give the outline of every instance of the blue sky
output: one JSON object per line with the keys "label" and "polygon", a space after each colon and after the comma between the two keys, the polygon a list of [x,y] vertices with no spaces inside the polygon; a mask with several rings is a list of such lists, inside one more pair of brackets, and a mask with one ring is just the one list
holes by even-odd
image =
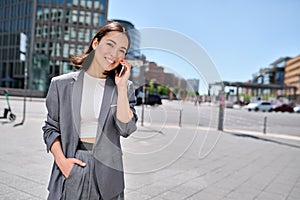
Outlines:
{"label": "blue sky", "polygon": [[[226,81],[246,81],[252,78],[252,74],[256,72],[261,68],[270,67],[269,64],[281,57],[294,57],[300,54],[300,0],[187,0],[183,1],[165,0],[109,0],[108,19],[120,19],[129,21],[134,24],[137,29],[152,27],[170,29],[185,35],[199,44],[206,52],[215,65],[222,79]],[[176,64],[171,61],[167,63],[162,59],[154,60],[159,64],[166,65],[179,73],[181,69],[177,68]],[[192,72],[183,76],[187,78],[196,78]]]}

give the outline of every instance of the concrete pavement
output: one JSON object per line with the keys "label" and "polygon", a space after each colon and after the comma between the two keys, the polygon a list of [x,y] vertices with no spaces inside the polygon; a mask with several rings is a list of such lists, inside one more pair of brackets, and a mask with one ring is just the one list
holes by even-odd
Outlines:
{"label": "concrete pavement", "polygon": [[[285,137],[273,137],[257,133],[255,134],[231,130],[226,132],[219,132],[212,128],[194,126],[185,124],[181,127],[167,123],[160,124],[146,121],[144,128],[139,123],[138,131],[129,138],[122,140],[124,152],[124,159],[126,186],[126,199],[131,200],[157,199],[162,200],[185,199],[213,199],[243,200],[252,199],[272,200],[279,199],[297,200],[300,196],[300,142],[297,137],[293,138]],[[45,199],[47,195],[47,185],[52,163],[52,155],[46,153],[42,138],[41,126],[45,117],[45,111],[43,102],[28,102],[28,107],[36,108],[40,111],[30,111],[23,126],[15,127],[11,123],[0,124],[0,199]],[[18,113],[21,107],[21,101],[12,102]]]}

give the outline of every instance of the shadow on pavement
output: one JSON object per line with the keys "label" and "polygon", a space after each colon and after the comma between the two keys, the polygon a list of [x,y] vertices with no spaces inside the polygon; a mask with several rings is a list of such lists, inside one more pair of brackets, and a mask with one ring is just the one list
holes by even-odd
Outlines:
{"label": "shadow on pavement", "polygon": [[291,144],[284,142],[279,141],[271,139],[264,138],[260,137],[247,134],[241,134],[233,133],[229,133],[231,134],[238,137],[243,137],[250,138],[258,140],[262,140],[263,141],[275,143],[280,145],[284,145],[286,146],[300,149],[300,146],[292,144]]}

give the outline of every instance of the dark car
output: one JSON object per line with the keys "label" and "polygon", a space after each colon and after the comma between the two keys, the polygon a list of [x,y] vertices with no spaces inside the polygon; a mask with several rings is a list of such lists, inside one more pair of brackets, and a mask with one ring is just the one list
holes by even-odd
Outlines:
{"label": "dark car", "polygon": [[277,105],[272,108],[272,111],[279,112],[277,111],[284,112],[294,112],[293,107],[286,104],[281,104],[283,105]]}
{"label": "dark car", "polygon": [[[162,101],[160,95],[152,94],[148,94],[145,98],[145,102],[144,104],[153,106],[156,105],[161,105],[162,103]],[[142,103],[142,97],[139,97],[138,95],[137,100],[136,106],[137,105],[141,105]]]}

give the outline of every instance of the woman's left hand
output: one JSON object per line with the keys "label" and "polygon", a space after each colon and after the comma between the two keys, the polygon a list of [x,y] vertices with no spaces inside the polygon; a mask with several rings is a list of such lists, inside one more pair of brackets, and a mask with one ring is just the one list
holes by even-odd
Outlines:
{"label": "woman's left hand", "polygon": [[128,61],[123,59],[123,60],[120,61],[120,63],[124,68],[123,72],[122,72],[120,77],[119,74],[116,73],[115,80],[115,84],[116,82],[117,87],[127,87],[127,83],[130,76],[131,66],[131,65]]}

